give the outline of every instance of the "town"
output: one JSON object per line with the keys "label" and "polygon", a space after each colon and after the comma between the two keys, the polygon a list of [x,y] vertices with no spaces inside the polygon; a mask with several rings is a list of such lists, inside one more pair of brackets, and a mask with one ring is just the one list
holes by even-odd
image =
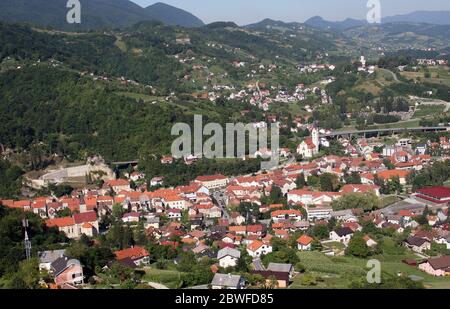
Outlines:
{"label": "town", "polygon": [[[366,259],[383,255],[394,277],[403,277],[414,283],[444,284],[440,279],[450,274],[450,240],[448,206],[450,199],[450,187],[444,186],[448,181],[450,140],[448,133],[432,133],[439,139],[420,144],[412,137],[406,138],[394,134],[388,137],[392,144],[386,146],[386,137],[337,137],[343,149],[343,155],[322,155],[329,142],[315,126],[309,126],[311,136],[299,143],[295,153],[281,149],[287,161],[275,169],[251,174],[226,176],[217,174],[199,176],[190,183],[174,187],[164,187],[164,175],[152,180],[152,190],[147,190],[146,176],[132,163],[119,179],[105,172],[102,186],[77,189],[60,197],[50,195],[21,200],[0,200],[2,207],[32,214],[42,219],[46,229],[55,229],[69,240],[61,242],[58,249],[47,248],[28,258],[38,259],[39,284],[51,288],[92,288],[108,285],[147,285],[153,288],[193,287],[219,289],[241,289],[249,287],[283,288],[327,285],[330,279],[320,274],[330,273],[337,277],[344,275],[330,268],[343,266],[346,272],[364,273],[364,267],[352,269],[342,258],[361,263]],[[27,244],[32,239],[34,226],[24,225]],[[174,157],[164,156],[159,159],[162,165],[174,164]],[[85,264],[87,251],[99,256]],[[440,181],[446,182],[439,185],[431,185]],[[195,164],[185,159],[186,164]]]}
{"label": "town", "polygon": [[[240,1],[239,5],[218,1],[176,1],[181,8],[148,0],[91,0],[87,2],[52,0],[2,0],[0,15],[0,289],[85,290],[176,290],[172,297],[152,297],[150,303],[194,304],[206,307],[216,303],[281,304],[285,290],[340,289],[450,289],[450,5],[428,1],[412,12],[413,0],[407,5],[375,0],[339,6],[319,1]],[[321,300],[326,298],[298,292],[294,298]],[[419,298],[394,295],[405,306],[404,300]],[[328,300],[354,301],[339,295]],[[212,290],[244,290],[239,293]],[[147,300],[148,296],[132,298]]]}

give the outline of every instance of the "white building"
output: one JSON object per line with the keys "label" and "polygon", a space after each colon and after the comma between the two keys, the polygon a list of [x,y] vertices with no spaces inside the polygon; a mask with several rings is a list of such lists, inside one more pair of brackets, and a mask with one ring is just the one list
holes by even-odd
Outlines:
{"label": "white building", "polygon": [[226,247],[220,250],[219,250],[217,258],[219,260],[219,264],[221,268],[233,267],[237,265],[237,261],[238,261],[241,255],[241,251],[232,248]]}

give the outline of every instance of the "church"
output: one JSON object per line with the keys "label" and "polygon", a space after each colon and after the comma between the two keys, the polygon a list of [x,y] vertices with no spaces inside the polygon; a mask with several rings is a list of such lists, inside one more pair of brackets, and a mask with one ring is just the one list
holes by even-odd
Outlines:
{"label": "church", "polygon": [[318,128],[314,127],[311,131],[311,137],[307,138],[298,145],[297,150],[297,154],[302,155],[303,158],[311,158],[318,154],[319,152],[319,133]]}

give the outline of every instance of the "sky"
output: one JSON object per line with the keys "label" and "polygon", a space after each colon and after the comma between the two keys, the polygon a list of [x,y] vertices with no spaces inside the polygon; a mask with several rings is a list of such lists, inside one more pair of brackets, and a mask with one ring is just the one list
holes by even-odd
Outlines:
{"label": "sky", "polygon": [[[313,16],[319,15],[328,20],[335,21],[347,18],[365,19],[368,11],[367,4],[368,0],[222,0],[162,0],[162,2],[175,6],[190,12],[200,18],[206,23],[217,21],[233,21],[240,25],[244,25],[260,21],[267,18],[289,22],[295,21],[302,22]],[[450,0],[380,0],[382,12],[382,16],[389,16],[407,13],[418,10],[450,10]],[[130,0],[144,7],[160,1],[149,0]]]}

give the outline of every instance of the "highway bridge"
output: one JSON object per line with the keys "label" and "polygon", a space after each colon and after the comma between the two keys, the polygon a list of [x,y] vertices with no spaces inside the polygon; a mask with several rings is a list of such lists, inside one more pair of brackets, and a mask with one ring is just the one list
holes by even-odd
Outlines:
{"label": "highway bridge", "polygon": [[319,137],[326,138],[350,138],[353,136],[362,136],[366,138],[369,137],[374,137],[386,135],[392,135],[401,133],[405,132],[441,132],[450,131],[450,127],[444,126],[438,127],[426,127],[404,128],[393,128],[377,129],[357,130],[353,130],[335,131],[328,134],[323,134]]}

